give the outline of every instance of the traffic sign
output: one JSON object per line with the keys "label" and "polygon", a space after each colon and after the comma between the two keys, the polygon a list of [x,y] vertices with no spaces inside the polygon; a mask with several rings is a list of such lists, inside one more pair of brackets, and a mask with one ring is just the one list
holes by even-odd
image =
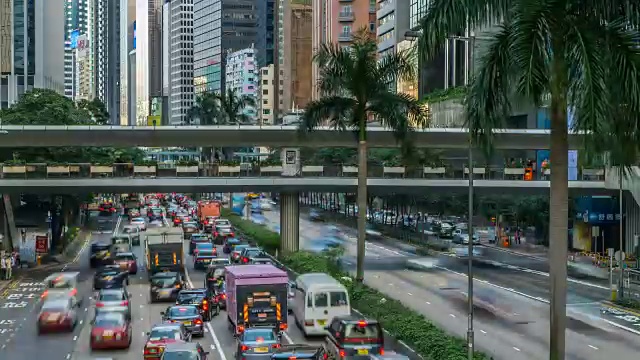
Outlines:
{"label": "traffic sign", "polygon": [[615,260],[620,262],[625,260],[626,259],[626,255],[625,252],[622,252],[618,250],[618,251],[615,252],[614,256]]}

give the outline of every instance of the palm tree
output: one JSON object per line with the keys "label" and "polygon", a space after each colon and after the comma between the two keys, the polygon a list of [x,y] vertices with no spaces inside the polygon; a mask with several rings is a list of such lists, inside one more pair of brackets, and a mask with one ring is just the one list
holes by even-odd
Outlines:
{"label": "palm tree", "polygon": [[318,86],[322,98],[308,103],[300,125],[300,131],[304,134],[328,122],[332,128],[342,131],[352,131],[356,134],[358,143],[358,160],[359,164],[357,201],[358,205],[358,243],[356,280],[362,281],[364,276],[365,233],[367,206],[367,133],[368,120],[374,117],[384,126],[392,130],[395,137],[405,151],[410,148],[410,135],[414,128],[426,126],[427,120],[426,110],[411,95],[394,93],[390,88],[400,79],[409,80],[415,76],[412,55],[403,51],[378,60],[376,42],[364,31],[360,31],[355,36],[350,48],[344,48],[337,44],[323,44],[314,56],[314,61],[318,64],[320,71]]}
{"label": "palm tree", "polygon": [[218,96],[216,93],[208,92],[204,92],[196,97],[195,103],[187,114],[188,123],[192,123],[198,120],[201,125],[214,125],[218,123],[220,116],[220,111],[218,101]]}
{"label": "palm tree", "polygon": [[235,89],[228,89],[224,94],[216,94],[218,104],[221,117],[220,120],[222,124],[229,125],[249,124],[254,120],[244,112],[249,107],[256,108],[256,102],[254,97],[243,95],[239,95]]}
{"label": "palm tree", "polygon": [[[502,19],[480,59],[467,93],[466,109],[472,142],[490,152],[495,129],[504,127],[504,119],[511,115],[511,102],[515,99],[528,101],[537,107],[548,104],[551,118],[550,247],[551,320],[550,324],[550,359],[564,359],[565,352],[568,210],[568,126],[591,133],[585,144],[587,151],[612,149],[612,163],[619,165],[630,165],[638,156],[638,142],[640,134],[637,128],[640,105],[640,54],[638,49],[640,12],[638,3],[625,0],[598,1],[588,0],[541,1],[531,0],[440,0],[432,1],[420,24],[422,31],[419,41],[420,51],[426,61],[435,57],[450,36],[466,29],[472,31],[495,26]],[[568,111],[574,115],[573,124],[568,123]]]}

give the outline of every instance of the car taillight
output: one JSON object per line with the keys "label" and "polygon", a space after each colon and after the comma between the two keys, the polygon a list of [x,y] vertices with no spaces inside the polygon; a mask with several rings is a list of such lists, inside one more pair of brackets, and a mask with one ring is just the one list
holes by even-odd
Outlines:
{"label": "car taillight", "polygon": [[129,304],[129,302],[127,301],[123,301],[121,304],[121,306],[128,306]]}
{"label": "car taillight", "polygon": [[203,308],[203,310],[208,310],[209,307],[208,302],[209,301],[203,300],[202,306]]}
{"label": "car taillight", "polygon": [[208,221],[204,221],[204,225],[208,225]]}
{"label": "car taillight", "polygon": [[345,351],[341,349],[340,351],[339,349],[339,356],[342,358],[346,356],[346,355]]}
{"label": "car taillight", "polygon": [[235,237],[235,235],[232,231],[230,234],[229,232],[229,237]]}
{"label": "car taillight", "polygon": [[214,234],[214,237],[217,237],[218,236],[218,232],[214,232],[213,236]]}
{"label": "car taillight", "polygon": [[221,297],[222,299],[226,299],[226,294],[222,294]]}
{"label": "car taillight", "polygon": [[325,353],[323,353],[323,360],[328,360],[328,355],[325,351]]}
{"label": "car taillight", "polygon": [[279,329],[282,331],[285,331],[288,327],[287,323],[282,323],[279,325]]}
{"label": "car taillight", "polygon": [[272,348],[276,349],[281,348],[281,344],[276,344],[278,343],[274,344],[273,343]]}
{"label": "car taillight", "polygon": [[380,355],[384,355],[385,353],[384,348],[380,347],[382,348],[379,349]]}
{"label": "car taillight", "polygon": [[249,347],[245,345],[241,345],[241,351],[243,351],[243,352],[248,350],[249,348]]}
{"label": "car taillight", "polygon": [[176,289],[180,289],[181,287],[181,285],[180,284],[176,284],[175,287]]}
{"label": "car taillight", "polygon": [[104,304],[102,302],[98,302],[94,305],[99,308],[104,307]]}
{"label": "car taillight", "polygon": [[245,257],[241,260],[245,263],[248,263],[249,261],[249,259]]}
{"label": "car taillight", "polygon": [[244,331],[244,326],[242,325],[238,325],[237,328],[238,333],[243,333]]}
{"label": "car taillight", "polygon": [[196,319],[195,322],[195,324],[200,325],[202,324],[202,320],[200,319]]}

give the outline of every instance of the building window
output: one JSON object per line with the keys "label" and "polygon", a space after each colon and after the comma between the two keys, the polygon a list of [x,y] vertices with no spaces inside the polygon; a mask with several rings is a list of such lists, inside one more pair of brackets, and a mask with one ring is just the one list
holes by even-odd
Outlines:
{"label": "building window", "polygon": [[268,89],[267,91],[266,89],[262,91],[263,96],[264,95],[268,95]]}
{"label": "building window", "polygon": [[263,111],[263,115],[269,115],[270,113],[270,109],[264,109]]}

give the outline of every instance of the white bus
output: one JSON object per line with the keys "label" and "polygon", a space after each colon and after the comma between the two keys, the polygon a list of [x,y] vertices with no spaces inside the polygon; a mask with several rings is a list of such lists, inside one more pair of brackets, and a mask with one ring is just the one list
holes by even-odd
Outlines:
{"label": "white bus", "polygon": [[310,335],[323,335],[327,333],[325,329],[335,316],[346,315],[351,315],[351,309],[348,293],[345,287],[338,281],[332,277],[324,273],[309,273],[301,275],[296,279],[295,284],[292,288],[294,296],[292,303],[292,309],[297,325],[302,329],[305,336]]}

